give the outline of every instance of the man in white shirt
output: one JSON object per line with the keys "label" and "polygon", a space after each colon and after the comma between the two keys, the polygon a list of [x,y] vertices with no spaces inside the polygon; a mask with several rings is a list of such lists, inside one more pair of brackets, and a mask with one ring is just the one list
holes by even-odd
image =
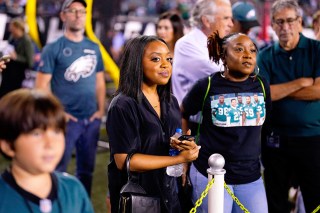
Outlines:
{"label": "man in white shirt", "polygon": [[[214,32],[218,31],[221,38],[230,33],[233,26],[231,4],[229,0],[198,0],[194,6],[192,13],[191,22],[193,29],[187,34],[177,41],[174,52],[172,83],[173,92],[177,99],[179,104],[181,104],[183,99],[187,93],[192,87],[196,81],[224,68],[218,66],[210,61],[207,46],[207,37]],[[196,126],[199,119],[195,116],[190,118],[190,127],[193,134],[196,134]]]}

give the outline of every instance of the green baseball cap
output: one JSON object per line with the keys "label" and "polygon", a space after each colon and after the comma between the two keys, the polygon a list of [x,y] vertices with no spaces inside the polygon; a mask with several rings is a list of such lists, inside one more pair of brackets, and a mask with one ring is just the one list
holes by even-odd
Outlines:
{"label": "green baseball cap", "polygon": [[242,1],[238,2],[232,5],[233,20],[234,19],[246,25],[251,28],[251,27],[260,26],[256,15],[256,11],[253,5],[254,4],[252,4],[248,2],[240,2]]}

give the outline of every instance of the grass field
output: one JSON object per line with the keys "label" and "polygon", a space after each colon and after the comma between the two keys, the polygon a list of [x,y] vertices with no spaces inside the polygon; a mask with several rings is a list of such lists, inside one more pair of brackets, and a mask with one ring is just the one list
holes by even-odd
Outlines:
{"label": "grass field", "polygon": [[[106,201],[105,203],[106,198],[107,188],[107,167],[109,160],[109,150],[105,149],[99,149],[99,152],[97,153],[96,160],[96,165],[94,175],[92,193],[92,202],[96,213],[105,213],[107,212]],[[9,162],[0,155],[0,174],[7,167]],[[72,158],[68,168],[68,172],[71,174],[74,174],[75,168],[75,158]]]}

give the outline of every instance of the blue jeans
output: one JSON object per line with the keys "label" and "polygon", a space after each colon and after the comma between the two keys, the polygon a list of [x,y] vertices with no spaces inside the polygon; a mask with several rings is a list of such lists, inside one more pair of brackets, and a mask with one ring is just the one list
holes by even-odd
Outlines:
{"label": "blue jeans", "polygon": [[[259,179],[253,182],[245,184],[233,185],[228,185],[228,186],[234,194],[244,206],[246,208],[252,213],[268,213],[268,209],[266,195],[264,185],[261,176]],[[194,203],[200,198],[201,194],[205,189],[207,185],[208,181],[207,177],[203,176],[192,164],[190,168],[190,177],[193,187],[193,191],[192,198]],[[243,213],[239,206],[234,202],[229,194],[224,189],[224,213]],[[208,196],[206,196],[202,203],[200,207],[196,208],[198,213],[208,213]]]}
{"label": "blue jeans", "polygon": [[72,152],[75,146],[76,148],[76,174],[77,178],[81,181],[90,197],[91,193],[92,177],[94,169],[97,144],[99,138],[101,119],[96,119],[90,123],[88,119],[83,120],[79,120],[76,122],[70,120],[67,124],[66,133],[66,145],[64,154],[56,170],[62,172],[66,172],[67,167],[72,155]]}

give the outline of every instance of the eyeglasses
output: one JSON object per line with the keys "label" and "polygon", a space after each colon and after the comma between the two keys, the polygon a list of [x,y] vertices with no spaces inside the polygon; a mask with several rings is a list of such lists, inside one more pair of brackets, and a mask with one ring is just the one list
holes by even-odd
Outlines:
{"label": "eyeglasses", "polygon": [[86,14],[86,10],[82,9],[76,10],[78,9],[67,9],[64,11],[73,15],[79,14],[80,15],[85,15]]}
{"label": "eyeglasses", "polygon": [[280,19],[276,19],[272,21],[280,27],[283,27],[285,23],[288,23],[289,26],[292,26],[295,21],[300,17],[298,16],[295,18]]}

